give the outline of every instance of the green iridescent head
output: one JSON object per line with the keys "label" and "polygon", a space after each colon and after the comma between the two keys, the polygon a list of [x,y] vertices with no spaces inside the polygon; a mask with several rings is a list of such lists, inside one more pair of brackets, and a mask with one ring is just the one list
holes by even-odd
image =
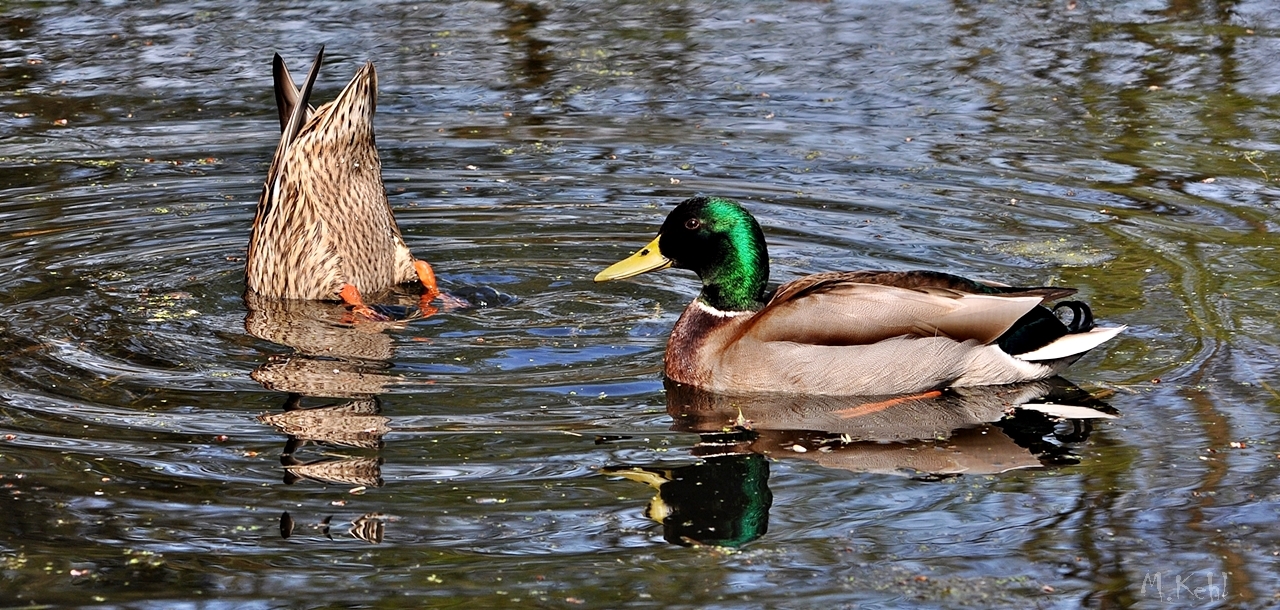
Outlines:
{"label": "green iridescent head", "polygon": [[619,279],[662,268],[673,267],[692,270],[703,280],[702,300],[713,307],[726,311],[748,311],[762,307],[769,272],[767,251],[763,234],[756,220],[739,203],[723,198],[696,197],[682,202],[668,215],[656,239],[632,256],[597,274],[596,281]]}

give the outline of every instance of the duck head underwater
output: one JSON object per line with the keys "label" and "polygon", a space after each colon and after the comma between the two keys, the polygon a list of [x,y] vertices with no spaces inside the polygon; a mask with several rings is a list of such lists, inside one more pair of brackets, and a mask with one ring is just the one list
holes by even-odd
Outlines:
{"label": "duck head underwater", "polygon": [[398,229],[384,188],[372,124],[376,103],[377,76],[372,63],[365,64],[335,100],[314,109],[307,105],[324,55],[321,47],[301,89],[297,88],[278,53],[274,58],[274,82],[282,132],[257,207],[246,263],[246,288],[259,297],[279,299],[342,300],[357,314],[374,320],[386,317],[365,304],[363,296],[383,292],[395,285],[417,280],[422,283],[421,309],[440,294],[431,265],[412,256]]}

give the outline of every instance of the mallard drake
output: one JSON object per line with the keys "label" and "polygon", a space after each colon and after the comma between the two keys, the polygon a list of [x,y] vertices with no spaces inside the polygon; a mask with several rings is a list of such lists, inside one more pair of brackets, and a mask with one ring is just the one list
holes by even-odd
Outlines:
{"label": "mallard drake", "polygon": [[335,100],[313,110],[307,105],[324,55],[321,47],[301,90],[296,87],[279,53],[274,56],[274,83],[283,134],[277,147],[257,207],[246,265],[246,288],[261,297],[283,299],[342,300],[357,313],[373,319],[385,319],[366,305],[362,296],[380,292],[397,284],[418,280],[424,285],[423,306],[439,294],[431,265],[415,258],[407,247],[396,224],[384,189],[372,125],[376,102],[377,76],[372,62],[365,64]]}
{"label": "mallard drake", "polygon": [[[1051,309],[1041,304],[1076,293],[1075,289],[1050,287],[1012,287],[929,271],[866,271],[821,273],[794,280],[768,292],[769,264],[763,232],[754,217],[738,203],[724,198],[699,197],[684,201],[669,214],[655,239],[630,257],[598,273],[596,281],[615,280],[669,267],[693,270],[704,282],[701,293],[684,311],[670,334],[665,357],[665,375],[673,381],[719,392],[774,392],[839,395],[903,394],[956,386],[998,385],[1047,378],[1065,369],[1085,352],[1115,336],[1125,327],[1095,328],[1088,305],[1068,300]],[[1068,324],[1056,317],[1061,308],[1073,312]]]}

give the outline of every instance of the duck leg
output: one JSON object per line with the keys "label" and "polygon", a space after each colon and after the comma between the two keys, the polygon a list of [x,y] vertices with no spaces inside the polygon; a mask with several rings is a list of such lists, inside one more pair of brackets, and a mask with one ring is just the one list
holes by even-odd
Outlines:
{"label": "duck leg", "polygon": [[420,281],[424,285],[424,290],[420,298],[419,305],[419,309],[423,317],[427,317],[432,315],[439,310],[430,304],[435,298],[441,294],[438,288],[434,272],[430,264],[425,261],[415,259],[413,264]]}
{"label": "duck leg", "polygon": [[352,312],[374,321],[388,321],[388,317],[374,310],[364,303],[363,299],[355,285],[349,284],[345,284],[339,293],[339,295],[345,304],[351,308]]}
{"label": "duck leg", "polygon": [[437,284],[434,272],[430,264],[422,260],[414,260],[414,266],[420,280],[424,287],[424,292],[422,296],[423,301],[428,302],[440,294]]}
{"label": "duck leg", "polygon": [[419,307],[425,317],[435,313],[439,310],[429,304],[438,297],[446,310],[460,309],[470,307],[470,303],[465,300],[439,290],[433,270],[429,263],[421,260],[415,260],[414,265],[420,280],[424,287],[424,291],[420,299]]}
{"label": "duck leg", "polygon": [[867,403],[854,407],[834,411],[840,418],[845,419],[863,416],[884,410],[900,404],[916,400],[927,400],[940,397],[943,392],[936,390],[932,390],[921,393],[894,397],[885,400]]}

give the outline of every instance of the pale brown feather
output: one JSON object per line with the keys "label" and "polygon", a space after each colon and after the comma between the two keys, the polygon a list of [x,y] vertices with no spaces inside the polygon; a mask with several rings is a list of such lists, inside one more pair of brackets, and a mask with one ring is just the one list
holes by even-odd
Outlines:
{"label": "pale brown feather", "polygon": [[812,345],[861,345],[901,336],[930,337],[939,336],[961,341],[972,339],[984,344],[994,341],[1026,313],[1041,303],[1039,297],[1018,297],[971,295],[934,290],[922,291],[881,285],[844,282],[828,282],[821,290],[795,291],[784,285],[779,291],[788,293],[788,298],[773,298],[741,331],[761,341],[792,341]]}
{"label": "pale brown feather", "polygon": [[[281,56],[276,54],[273,60],[273,76],[275,87],[275,93],[282,133],[287,130],[292,113],[302,99],[302,92],[296,86]],[[303,124],[314,112],[314,108],[308,106],[303,116]]]}

